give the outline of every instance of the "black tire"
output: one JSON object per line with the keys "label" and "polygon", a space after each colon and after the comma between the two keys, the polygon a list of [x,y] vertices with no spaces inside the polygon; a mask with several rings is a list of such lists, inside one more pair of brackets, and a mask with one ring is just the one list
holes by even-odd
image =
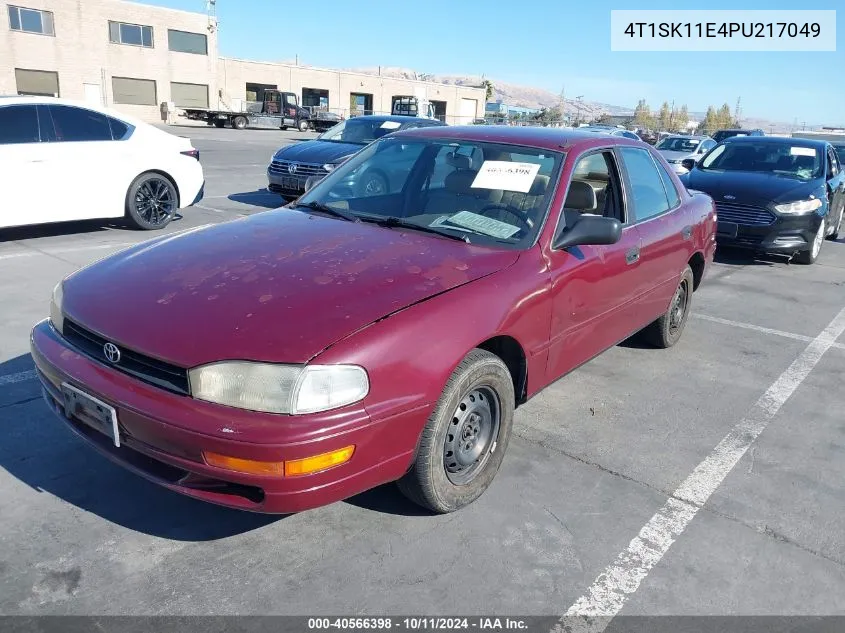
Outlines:
{"label": "black tire", "polygon": [[128,189],[125,204],[125,213],[128,220],[135,228],[143,230],[158,230],[167,226],[173,218],[178,210],[179,206],[178,192],[172,180],[163,174],[152,172],[146,172],[135,179]]}
{"label": "black tire", "polygon": [[375,171],[367,171],[362,176],[358,188],[360,196],[373,196],[384,195],[389,192],[389,184],[387,179],[381,172]]}
{"label": "black tire", "polygon": [[[460,363],[448,380],[442,394],[421,435],[415,462],[407,474],[397,482],[399,489],[410,500],[424,508],[437,513],[451,513],[477,500],[491,484],[504,458],[511,434],[515,401],[513,380],[507,367],[500,358],[485,350],[474,349]],[[484,421],[485,410],[490,413],[489,423]]]}
{"label": "black tire", "polygon": [[304,120],[300,120],[297,125],[298,130],[301,132],[305,132],[309,130],[309,126],[308,121]]}
{"label": "black tire", "polygon": [[833,232],[828,236],[829,239],[834,241],[839,239],[843,234],[843,223],[845,223],[845,205],[840,210]]}
{"label": "black tire", "polygon": [[674,346],[680,339],[688,319],[692,303],[694,278],[692,270],[688,264],[684,270],[669,307],[667,311],[643,330],[643,335],[648,342],[656,347],[665,349]]}
{"label": "black tire", "polygon": [[822,218],[818,229],[813,241],[808,249],[800,252],[795,255],[794,260],[798,263],[804,265],[811,265],[816,262],[821,251],[822,246],[825,240],[826,228],[826,223],[824,218]]}
{"label": "black tire", "polygon": [[235,129],[242,130],[246,128],[248,122],[246,117],[240,116],[236,116],[232,121],[232,127]]}
{"label": "black tire", "polygon": [[225,124],[225,121],[223,120],[219,120],[219,119],[214,121],[214,126],[217,128],[223,128]]}

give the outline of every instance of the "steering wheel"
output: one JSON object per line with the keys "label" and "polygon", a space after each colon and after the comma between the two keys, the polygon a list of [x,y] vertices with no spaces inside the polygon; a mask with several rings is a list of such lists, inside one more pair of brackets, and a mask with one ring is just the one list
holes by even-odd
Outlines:
{"label": "steering wheel", "polygon": [[492,203],[483,207],[479,212],[480,214],[484,215],[487,210],[495,210],[504,211],[508,214],[516,219],[518,224],[520,224],[522,229],[529,231],[533,230],[533,224],[525,217],[516,210],[506,204],[498,203]]}

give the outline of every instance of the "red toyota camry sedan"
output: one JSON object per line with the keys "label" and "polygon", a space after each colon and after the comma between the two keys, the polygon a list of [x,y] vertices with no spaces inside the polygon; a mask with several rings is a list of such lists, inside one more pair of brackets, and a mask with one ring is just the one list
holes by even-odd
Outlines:
{"label": "red toyota camry sedan", "polygon": [[[167,488],[206,501],[257,512],[288,513],[331,503],[394,480],[409,498],[434,512],[452,512],[474,501],[490,486],[506,455],[515,408],[555,380],[638,331],[659,348],[675,345],[684,330],[693,297],[714,256],[716,218],[712,199],[686,190],[659,154],[642,141],[562,130],[480,126],[427,128],[389,134],[351,157],[287,207],[147,241],[77,271],[55,287],[50,316],[31,330],[31,349],[47,403],[69,428],[115,462]],[[387,184],[377,192],[362,185],[375,173]]]}

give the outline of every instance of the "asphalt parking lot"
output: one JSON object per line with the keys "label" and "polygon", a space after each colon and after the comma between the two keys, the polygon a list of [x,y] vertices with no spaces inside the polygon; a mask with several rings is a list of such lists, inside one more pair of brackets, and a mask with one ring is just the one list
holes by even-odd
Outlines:
{"label": "asphalt parking lot", "polygon": [[[694,313],[678,346],[656,351],[629,340],[556,383],[516,412],[515,437],[498,477],[485,495],[465,510],[445,516],[427,516],[388,486],[331,506],[283,518],[248,514],[212,506],[166,491],[120,469],[80,443],[43,405],[27,348],[30,326],[47,315],[51,290],[63,274],[152,235],[96,222],[0,232],[0,291],[3,328],[0,337],[0,614],[478,614],[562,615],[567,612],[694,615],[843,615],[845,606],[845,335],[845,243],[826,242],[816,266],[799,266],[777,257],[755,259],[723,252],[694,298]],[[278,206],[280,198],[264,191],[266,163],[277,146],[315,136],[293,132],[175,127],[173,132],[190,136],[201,153],[207,180],[206,198],[165,229],[170,231],[230,220]]]}

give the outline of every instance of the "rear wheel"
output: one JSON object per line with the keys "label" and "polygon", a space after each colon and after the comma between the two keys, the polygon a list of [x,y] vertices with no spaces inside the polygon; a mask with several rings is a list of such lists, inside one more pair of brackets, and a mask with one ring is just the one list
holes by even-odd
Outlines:
{"label": "rear wheel", "polygon": [[247,125],[247,118],[242,116],[238,116],[233,119],[232,123],[232,127],[235,129],[241,130],[245,129]]}
{"label": "rear wheel", "polygon": [[659,348],[668,348],[674,346],[680,339],[689,315],[692,301],[694,279],[691,267],[687,265],[682,275],[668,310],[642,332],[648,342]]}
{"label": "rear wheel", "polygon": [[144,230],[155,230],[163,228],[168,225],[173,218],[179,206],[177,190],[173,182],[163,174],[148,172],[137,177],[130,186],[126,198],[126,216],[136,228]]}
{"label": "rear wheel", "polygon": [[403,494],[417,504],[436,513],[450,513],[468,505],[481,496],[491,484],[501,465],[510,439],[515,403],[513,382],[508,368],[500,358],[485,350],[475,349],[466,356],[450,377],[439,401],[422,433],[415,462],[411,469],[397,484]]}
{"label": "rear wheel", "polygon": [[804,251],[799,252],[795,257],[795,261],[804,265],[811,265],[816,262],[825,239],[826,228],[824,218],[822,218],[810,248]]}

